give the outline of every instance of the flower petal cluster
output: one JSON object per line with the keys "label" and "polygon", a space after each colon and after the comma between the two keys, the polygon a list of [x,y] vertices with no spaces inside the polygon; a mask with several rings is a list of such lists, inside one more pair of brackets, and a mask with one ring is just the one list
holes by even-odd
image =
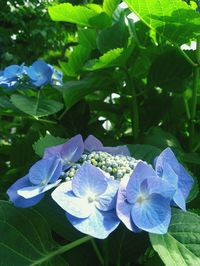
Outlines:
{"label": "flower petal cluster", "polygon": [[0,86],[4,87],[8,89],[10,88],[14,88],[17,84],[19,80],[24,76],[22,75],[26,72],[26,68],[23,64],[20,66],[16,65],[12,65],[7,67],[2,71],[0,71]]}
{"label": "flower petal cluster", "polygon": [[117,206],[117,215],[127,227],[129,229],[136,232],[140,229],[153,233],[162,234],[166,233],[170,222],[171,214],[170,203],[175,191],[174,187],[164,180],[159,177],[151,166],[143,162],[139,162],[132,174],[129,180],[122,180],[122,182],[118,193]]}
{"label": "flower petal cluster", "polygon": [[15,206],[24,208],[33,206],[39,202],[43,197],[45,192],[50,189],[58,185],[60,182],[59,178],[61,174],[62,170],[62,165],[60,160],[57,156],[53,156],[47,159],[43,159],[35,163],[30,169],[28,174],[18,180],[8,189],[7,193],[10,199],[14,204]]}
{"label": "flower petal cluster", "polygon": [[157,174],[163,179],[167,181],[171,184],[173,184],[174,187],[176,191],[173,197],[173,201],[175,204],[177,206],[184,210],[186,210],[186,200],[192,187],[193,183],[193,179],[187,172],[183,166],[179,163],[174,154],[170,148],[167,148],[157,157],[155,167]]}
{"label": "flower petal cluster", "polygon": [[14,205],[23,208],[32,206],[38,203],[44,197],[44,192],[53,188],[52,197],[55,202],[64,210],[67,218],[74,227],[81,232],[101,239],[106,238],[112,231],[116,229],[121,220],[129,230],[136,232],[145,231],[158,234],[164,234],[167,232],[171,217],[171,206],[177,206],[185,211],[186,200],[189,194],[193,184],[193,179],[178,161],[170,148],[165,149],[156,159],[155,164],[155,168],[143,161],[135,159],[129,156],[129,152],[127,146],[111,147],[105,147],[98,139],[91,135],[83,142],[82,135],[76,135],[63,144],[46,148],[42,159],[34,164],[30,169],[27,175],[19,179],[8,189],[7,194]]}
{"label": "flower petal cluster", "polygon": [[0,71],[0,86],[7,88],[14,89],[15,89],[20,85],[31,85],[35,87],[40,87],[49,84],[51,85],[62,86],[62,80],[63,76],[62,73],[49,64],[48,64],[44,61],[40,59],[36,60],[31,66],[28,67],[23,64],[20,66],[16,65],[12,65],[7,67],[2,71]]}
{"label": "flower petal cluster", "polygon": [[66,215],[68,219],[72,224],[76,228],[83,233],[88,234],[94,237],[102,239],[107,237],[119,224],[119,220],[116,214],[115,208],[116,202],[116,198],[119,182],[115,180],[108,179],[102,171],[88,163],[84,163],[80,169],[76,173],[72,181],[66,182],[62,184],[52,192],[52,198],[56,201],[58,205],[66,211]]}

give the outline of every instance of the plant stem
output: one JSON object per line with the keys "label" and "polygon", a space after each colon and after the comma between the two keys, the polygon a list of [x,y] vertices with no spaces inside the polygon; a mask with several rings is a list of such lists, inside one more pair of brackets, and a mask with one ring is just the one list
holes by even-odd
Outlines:
{"label": "plant stem", "polygon": [[193,148],[195,132],[195,121],[196,117],[197,101],[197,95],[199,82],[200,74],[200,35],[197,39],[196,56],[197,62],[197,66],[195,67],[193,67],[193,85],[192,96],[191,113],[190,130],[190,139],[189,143],[190,149],[191,151]]}
{"label": "plant stem", "polygon": [[32,263],[30,266],[40,265],[44,262],[49,260],[56,256],[64,253],[84,243],[92,239],[92,237],[90,236],[86,236],[71,243],[60,247],[52,252],[48,254],[42,258]]}
{"label": "plant stem", "polygon": [[96,243],[94,239],[91,239],[91,242],[95,251],[97,256],[99,260],[101,265],[104,265],[104,261],[102,256]]}
{"label": "plant stem", "polygon": [[127,78],[126,82],[127,82],[126,86],[132,97],[131,110],[131,115],[132,129],[132,133],[135,141],[138,137],[139,131],[139,114],[138,109],[137,96],[135,88],[132,77],[130,75],[128,71],[129,70],[125,70],[125,71]]}

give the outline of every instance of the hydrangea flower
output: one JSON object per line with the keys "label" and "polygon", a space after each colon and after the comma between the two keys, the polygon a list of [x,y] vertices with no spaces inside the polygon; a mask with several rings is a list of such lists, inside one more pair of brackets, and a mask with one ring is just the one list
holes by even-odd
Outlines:
{"label": "hydrangea flower", "polygon": [[128,147],[125,145],[113,147],[104,147],[100,140],[99,140],[95,137],[93,135],[89,135],[87,139],[84,142],[85,151],[89,152],[96,151],[103,151],[108,153],[112,155],[121,155],[130,156],[130,153]]}
{"label": "hydrangea flower", "polygon": [[136,167],[129,179],[122,180],[118,193],[117,202],[117,214],[121,221],[126,225],[129,230],[136,232],[142,230],[153,233],[162,234],[166,233],[170,222],[171,214],[170,203],[175,191],[174,187],[164,180],[158,177],[156,173],[151,166],[143,162],[139,162]]}
{"label": "hydrangea flower", "polygon": [[84,163],[80,169],[77,172],[72,180],[61,184],[61,185],[52,192],[52,197],[57,204],[66,211],[66,215],[71,224],[77,229],[81,232],[92,236],[96,238],[103,239],[107,237],[119,224],[119,220],[116,214],[115,208],[116,206],[116,196],[118,188],[118,181],[107,178],[102,171],[88,163]]}
{"label": "hydrangea flower", "polygon": [[84,146],[82,136],[80,135],[76,135],[65,143],[63,144],[47,148],[45,150],[43,158],[45,158],[52,157],[50,156],[57,154],[55,155],[59,156],[63,166],[63,170],[65,170],[69,168],[73,163],[78,161],[81,157],[82,154],[84,150]]}
{"label": "hydrangea flower", "polygon": [[54,66],[49,65],[53,72],[51,78],[50,84],[57,86],[62,86],[63,83],[62,82],[63,77],[63,73],[58,70],[54,68],[52,67]]}
{"label": "hydrangea flower", "polygon": [[27,68],[27,74],[31,81],[32,85],[37,86],[35,87],[40,87],[47,84],[51,83],[51,79],[53,74],[53,68],[50,66],[44,61],[40,59],[36,60],[31,66]]}
{"label": "hydrangea flower", "polygon": [[163,179],[167,181],[174,186],[176,192],[173,197],[173,202],[182,209],[186,211],[186,200],[192,187],[193,183],[193,179],[187,172],[183,166],[179,163],[174,154],[170,148],[167,148],[157,157],[155,167],[157,174]]}
{"label": "hydrangea flower", "polygon": [[0,71],[0,86],[2,86],[6,88],[12,88],[16,86],[18,82],[23,76],[26,70],[26,68],[23,64],[20,66],[16,65],[12,65],[5,68],[4,71]]}
{"label": "hydrangea flower", "polygon": [[37,162],[30,168],[29,173],[25,176],[16,181],[7,191],[8,196],[15,206],[24,208],[33,206],[39,202],[43,197],[45,192],[50,189],[58,185],[62,181],[57,179],[61,176],[62,167],[61,162],[57,156],[53,156],[47,159],[43,159]]}

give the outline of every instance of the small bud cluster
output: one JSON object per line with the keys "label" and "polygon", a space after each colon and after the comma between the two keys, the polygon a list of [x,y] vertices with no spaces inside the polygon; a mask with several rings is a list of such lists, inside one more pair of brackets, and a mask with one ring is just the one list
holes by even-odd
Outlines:
{"label": "small bud cluster", "polygon": [[80,164],[73,165],[68,171],[65,175],[65,179],[68,180],[72,178],[82,163],[87,162],[99,168],[105,172],[109,178],[114,179],[120,180],[122,178],[126,175],[130,176],[130,175],[133,171],[139,161],[133,158],[128,156],[118,155],[114,156],[107,153],[107,152],[98,151],[94,151],[89,154],[83,154],[80,160],[79,161]]}

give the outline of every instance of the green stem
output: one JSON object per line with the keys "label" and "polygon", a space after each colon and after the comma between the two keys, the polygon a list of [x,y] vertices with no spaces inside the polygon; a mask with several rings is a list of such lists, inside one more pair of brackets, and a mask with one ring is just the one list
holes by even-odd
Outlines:
{"label": "green stem", "polygon": [[64,117],[68,110],[68,109],[69,108],[65,109],[63,113],[58,117],[58,120],[60,120]]}
{"label": "green stem", "polygon": [[96,243],[94,239],[91,239],[91,242],[95,251],[97,256],[99,260],[101,265],[104,265],[104,261],[102,256]]}
{"label": "green stem", "polygon": [[195,124],[197,105],[197,95],[199,82],[200,76],[200,35],[197,39],[196,57],[197,61],[197,66],[195,67],[193,67],[193,85],[192,96],[191,113],[190,130],[190,150],[193,150],[194,139],[195,131]]}
{"label": "green stem", "polygon": [[185,50],[183,50],[177,45],[175,45],[176,47],[183,56],[188,62],[190,64],[194,67],[197,67],[199,65],[191,59],[184,51]]}
{"label": "green stem", "polygon": [[132,97],[131,110],[131,115],[132,129],[132,133],[135,141],[138,137],[139,133],[139,113],[138,109],[137,96],[135,88],[132,77],[130,75],[128,71],[129,70],[125,70],[125,71],[127,78],[126,82],[127,82],[126,86]]}
{"label": "green stem", "polygon": [[92,239],[92,237],[90,236],[86,236],[71,243],[60,247],[52,252],[48,254],[42,258],[32,263],[30,266],[40,265],[44,262],[49,260],[56,256],[64,253],[84,243]]}

